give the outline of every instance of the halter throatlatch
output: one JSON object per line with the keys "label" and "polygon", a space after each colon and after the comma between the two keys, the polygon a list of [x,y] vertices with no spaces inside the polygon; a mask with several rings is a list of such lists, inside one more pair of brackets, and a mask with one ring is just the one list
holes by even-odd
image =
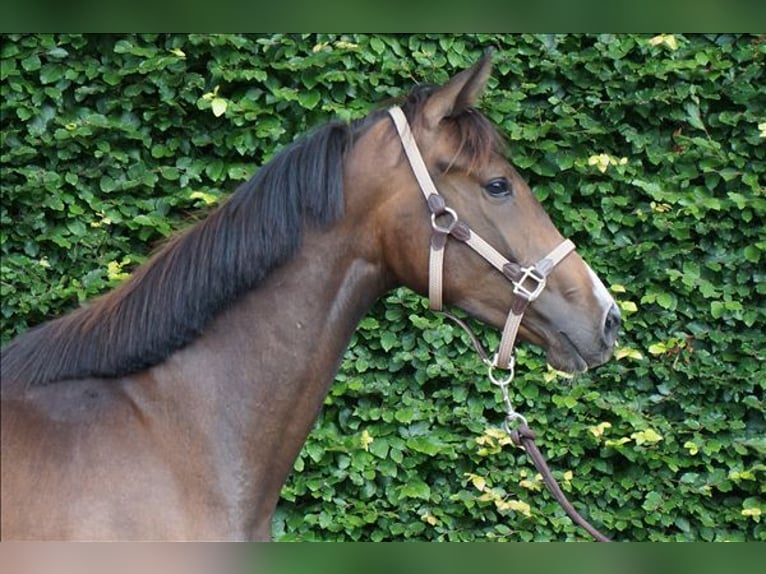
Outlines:
{"label": "halter throatlatch", "polygon": [[[524,448],[542,475],[547,486],[562,507],[574,522],[582,527],[598,541],[610,541],[578,513],[566,498],[552,474],[534,441],[534,433],[529,429],[526,419],[513,409],[508,388],[515,375],[514,346],[523,315],[528,307],[544,290],[548,277],[553,270],[576,247],[568,238],[532,266],[523,266],[506,258],[478,235],[449,207],[434,185],[417,145],[406,117],[398,106],[387,110],[394,122],[405,152],[431,214],[432,233],[430,243],[429,268],[429,303],[432,310],[441,311],[443,307],[443,292],[444,254],[448,238],[453,237],[469,246],[506,277],[513,286],[513,296],[510,310],[505,323],[498,351],[491,360],[486,355],[473,334],[459,319],[454,319],[469,333],[483,360],[488,364],[490,380],[500,388],[506,410],[506,416],[503,427],[516,445]],[[506,377],[498,377],[494,374],[497,369],[506,370]]]}

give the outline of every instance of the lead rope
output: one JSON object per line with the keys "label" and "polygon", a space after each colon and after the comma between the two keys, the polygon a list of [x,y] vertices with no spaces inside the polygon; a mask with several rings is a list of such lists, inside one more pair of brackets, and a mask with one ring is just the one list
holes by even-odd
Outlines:
{"label": "lead rope", "polygon": [[[448,237],[452,236],[470,247],[504,275],[514,286],[511,308],[504,327],[498,352],[490,359],[476,336],[464,322],[448,312],[444,314],[466,331],[483,362],[488,365],[490,381],[500,388],[506,412],[503,428],[515,445],[525,450],[551,492],[569,517],[599,542],[610,542],[609,538],[602,534],[577,512],[562,491],[535,442],[535,434],[529,427],[525,418],[513,408],[509,394],[509,386],[515,376],[515,359],[513,353],[516,338],[524,313],[531,302],[540,295],[546,284],[547,277],[559,262],[576,248],[568,238],[533,266],[525,267],[510,261],[470,229],[446,203],[434,185],[405,116],[400,108],[394,107],[388,110],[401,140],[404,150],[431,213],[432,234],[430,242],[429,265],[429,305],[432,310],[443,311],[443,260]],[[499,379],[495,374],[496,369],[507,370],[507,376]]]}
{"label": "lead rope", "polygon": [[[494,375],[492,363],[478,338],[464,321],[453,314],[445,311],[444,315],[464,330],[468,335],[481,360],[490,367],[490,381],[500,388],[504,405],[506,410],[506,414],[503,424],[503,429],[511,439],[515,446],[520,447],[526,452],[543,479],[548,489],[571,520],[582,528],[598,542],[611,542],[611,539],[602,533],[579,514],[563,492],[551,471],[544,457],[535,442],[536,433],[529,428],[526,418],[515,410],[510,400],[509,391],[509,386],[513,378],[513,369],[507,378],[498,380]],[[516,424],[516,428],[511,427]]]}

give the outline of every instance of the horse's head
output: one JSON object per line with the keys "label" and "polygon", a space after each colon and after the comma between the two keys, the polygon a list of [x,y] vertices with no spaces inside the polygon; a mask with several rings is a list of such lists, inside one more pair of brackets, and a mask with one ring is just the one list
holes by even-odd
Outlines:
{"label": "horse's head", "polygon": [[[487,55],[470,69],[461,72],[441,87],[416,90],[402,107],[433,183],[457,217],[506,258],[523,266],[532,266],[564,240],[522,178],[506,159],[504,142],[488,121],[473,106],[485,87],[491,68]],[[620,321],[616,304],[596,275],[575,251],[563,258],[549,274],[545,288],[525,311],[518,335],[546,349],[549,362],[558,369],[576,373],[598,365],[610,358]],[[359,154],[347,176],[362,179],[383,199],[376,210],[387,267],[398,281],[424,294],[429,290],[429,247],[432,237],[431,214],[391,119],[386,116],[363,135],[352,153]],[[460,240],[448,240],[443,262],[443,295],[445,303],[454,304],[485,322],[502,329],[511,306],[513,287],[509,279]],[[452,223],[448,214],[444,226]]]}

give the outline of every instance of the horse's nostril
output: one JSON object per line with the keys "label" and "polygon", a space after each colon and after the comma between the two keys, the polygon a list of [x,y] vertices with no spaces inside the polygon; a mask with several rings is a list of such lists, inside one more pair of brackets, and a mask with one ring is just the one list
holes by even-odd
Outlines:
{"label": "horse's nostril", "polygon": [[621,317],[619,309],[616,305],[613,304],[606,315],[604,326],[604,334],[606,339],[610,344],[614,342],[621,325]]}

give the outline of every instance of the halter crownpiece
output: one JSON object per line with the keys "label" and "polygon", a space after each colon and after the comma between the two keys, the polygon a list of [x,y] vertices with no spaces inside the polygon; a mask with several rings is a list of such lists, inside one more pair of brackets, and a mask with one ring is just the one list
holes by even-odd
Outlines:
{"label": "halter crownpiece", "polygon": [[526,267],[509,260],[477,234],[464,222],[460,220],[457,213],[449,207],[436,188],[426,166],[403,111],[398,107],[392,107],[388,111],[394,122],[405,152],[431,214],[432,234],[430,244],[429,267],[429,303],[432,310],[441,311],[443,307],[443,264],[447,238],[451,236],[469,246],[505,276],[513,284],[513,297],[511,307],[504,327],[499,350],[489,363],[491,379],[496,382],[493,371],[498,368],[510,371],[509,383],[512,378],[514,365],[513,351],[519,327],[526,309],[544,290],[548,276],[558,264],[575,249],[574,243],[567,239],[532,266]]}

